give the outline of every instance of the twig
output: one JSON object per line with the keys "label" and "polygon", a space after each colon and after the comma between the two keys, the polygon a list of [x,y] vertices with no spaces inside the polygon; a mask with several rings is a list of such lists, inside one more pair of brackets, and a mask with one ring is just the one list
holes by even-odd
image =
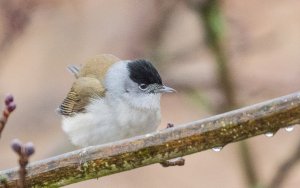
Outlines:
{"label": "twig", "polygon": [[2,116],[0,118],[0,136],[1,138],[1,134],[7,122],[9,115],[10,117],[11,112],[13,112],[15,110],[16,106],[15,102],[14,104],[14,99],[12,95],[7,95],[5,99],[5,107],[2,112]]}
{"label": "twig", "polygon": [[161,162],[160,164],[164,167],[177,166],[184,166],[185,162],[185,159],[181,157],[179,157],[177,158]]}
{"label": "twig", "polygon": [[229,67],[228,58],[224,45],[224,38],[225,29],[224,27],[225,23],[223,19],[221,8],[221,4],[220,0],[210,0],[203,3],[197,7],[198,13],[200,17],[203,21],[203,28],[204,26],[207,42],[207,44],[211,50],[214,55],[217,66],[219,84],[222,91],[226,100],[224,102],[222,109],[229,110],[233,109],[236,105],[234,89],[233,90],[234,85],[232,81]]}
{"label": "twig", "polygon": [[[181,157],[180,157],[173,159],[164,161],[160,163],[163,167],[178,166],[184,166],[185,162],[185,159]],[[167,128],[173,128],[174,126],[174,124],[168,123],[167,126]]]}
{"label": "twig", "polygon": [[25,188],[26,186],[26,177],[25,179],[27,172],[26,167],[28,164],[28,160],[29,158],[35,151],[33,144],[31,142],[27,143],[24,146],[18,139],[14,139],[11,145],[11,146],[14,151],[19,155],[19,182],[18,187],[21,188]]}
{"label": "twig", "polygon": [[[225,100],[222,106],[218,110],[219,113],[228,110],[233,109],[238,105],[236,100],[236,96],[234,88],[234,84],[231,76],[232,76],[229,65],[229,60],[224,43],[225,39],[225,33],[226,33],[224,17],[222,11],[222,5],[220,0],[199,1],[192,3],[194,1],[190,0],[190,3],[195,5],[194,7],[199,15],[199,19],[203,20],[203,27],[205,31],[208,46],[212,52],[214,56],[217,67],[218,72],[218,81]],[[248,182],[248,187],[252,187],[257,186],[258,180],[255,168],[254,162],[252,159],[250,149],[246,142],[240,142],[240,153],[242,161],[242,165]]]}
{"label": "twig", "polygon": [[[99,146],[93,146],[36,162],[27,166],[28,173],[25,184],[29,187],[40,187],[44,186],[53,187],[58,187],[94,178],[96,178],[140,167],[191,154],[209,149],[226,145],[233,142],[237,142],[252,137],[270,132],[276,133],[280,128],[300,123],[300,92],[268,101],[262,103],[204,119],[167,129],[158,132]],[[0,171],[0,176],[7,177],[7,183],[9,187],[16,187],[18,180],[18,168]],[[0,185],[1,188],[5,185]]]}
{"label": "twig", "polygon": [[269,188],[277,188],[282,187],[282,185],[284,181],[288,176],[289,172],[290,172],[297,162],[299,162],[300,158],[300,140],[298,144],[298,145],[294,153],[280,166],[277,172],[273,178],[269,186]]}

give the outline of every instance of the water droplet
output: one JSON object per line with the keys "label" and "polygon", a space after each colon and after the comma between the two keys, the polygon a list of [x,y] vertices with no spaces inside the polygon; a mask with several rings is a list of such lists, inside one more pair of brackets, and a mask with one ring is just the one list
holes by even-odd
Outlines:
{"label": "water droplet", "polygon": [[289,126],[284,128],[286,129],[285,130],[288,132],[290,132],[294,130],[294,126]]}
{"label": "water droplet", "polygon": [[269,133],[265,133],[265,136],[269,137],[269,138],[274,136],[274,133],[272,132],[267,132]]}
{"label": "water droplet", "polygon": [[211,149],[216,152],[220,152],[221,151],[223,147],[221,146],[219,147],[215,147]]}

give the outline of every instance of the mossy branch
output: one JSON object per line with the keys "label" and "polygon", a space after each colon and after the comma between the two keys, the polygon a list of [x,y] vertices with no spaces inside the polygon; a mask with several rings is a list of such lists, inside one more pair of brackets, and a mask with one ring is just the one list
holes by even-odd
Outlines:
{"label": "mossy branch", "polygon": [[[104,176],[164,161],[170,159],[191,154],[227,144],[270,132],[275,132],[284,127],[300,123],[300,92],[268,101],[252,106],[247,107],[219,115],[167,129],[157,132],[113,143],[100,146],[93,146],[54,157],[33,163],[27,167],[28,172],[26,180],[27,187],[40,187],[44,186],[57,187]],[[0,177],[6,181],[8,187],[16,187],[18,176],[18,168],[0,171]],[[0,187],[5,187],[1,183]]]}

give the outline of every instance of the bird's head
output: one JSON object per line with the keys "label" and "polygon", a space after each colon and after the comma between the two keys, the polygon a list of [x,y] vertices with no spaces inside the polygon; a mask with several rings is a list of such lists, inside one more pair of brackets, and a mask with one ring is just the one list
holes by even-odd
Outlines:
{"label": "bird's head", "polygon": [[106,75],[105,82],[105,86],[109,94],[113,97],[119,100],[123,100],[127,102],[131,105],[136,108],[145,109],[160,109],[160,97],[162,93],[168,93],[176,91],[171,88],[164,85],[158,72],[154,66],[148,61],[144,60],[134,60],[132,61],[121,61],[112,65],[109,69]]}

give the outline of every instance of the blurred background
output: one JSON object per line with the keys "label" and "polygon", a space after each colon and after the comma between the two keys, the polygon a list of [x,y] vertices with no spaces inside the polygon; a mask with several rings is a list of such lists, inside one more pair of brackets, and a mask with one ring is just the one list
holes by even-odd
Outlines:
{"label": "blurred background", "polygon": [[[224,1],[214,0],[100,0],[0,0],[0,98],[2,102],[6,93],[13,93],[17,104],[17,109],[12,115],[3,132],[0,142],[0,168],[5,169],[17,166],[17,156],[10,149],[10,141],[16,137],[24,141],[32,141],[36,147],[36,153],[30,160],[35,161],[76,149],[72,147],[61,129],[60,122],[61,117],[54,112],[67,93],[74,78],[65,68],[70,64],[82,64],[88,59],[100,53],[111,53],[122,59],[132,59],[145,58],[152,61],[158,68],[165,83],[176,89],[179,93],[163,96],[162,101],[162,111],[163,117],[160,129],[165,128],[168,122],[178,125],[232,109],[252,104],[283,95],[299,90],[300,70],[300,1],[296,0],[275,1],[271,0],[228,0]],[[157,164],[93,180],[86,181],[68,186],[73,188],[80,187],[139,188],[165,187],[180,188],[217,187],[230,188],[266,187],[282,178],[282,182],[270,187],[282,187],[295,188],[300,186],[300,164],[295,162],[289,170],[282,171],[278,169],[294,155],[300,142],[300,128],[296,126],[294,131],[289,133],[283,130],[278,131],[274,137],[259,136],[243,142],[228,145],[220,152],[206,151],[185,157],[186,165],[182,167],[163,168]]]}

